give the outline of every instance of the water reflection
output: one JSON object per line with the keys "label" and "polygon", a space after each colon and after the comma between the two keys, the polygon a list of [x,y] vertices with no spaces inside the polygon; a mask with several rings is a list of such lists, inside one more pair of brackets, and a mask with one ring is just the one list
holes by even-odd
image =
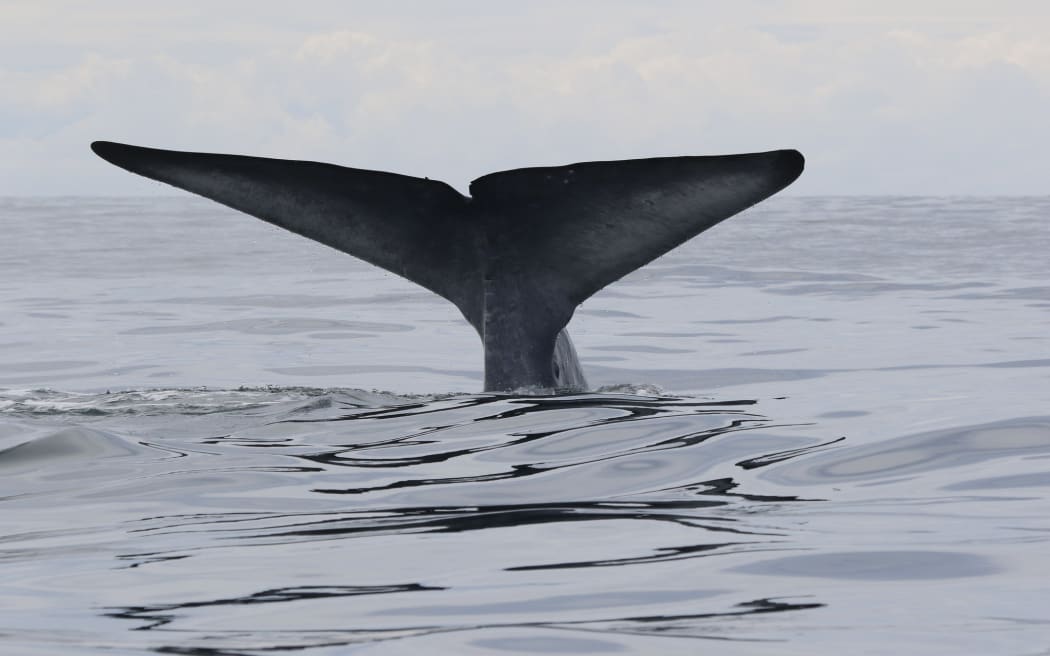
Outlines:
{"label": "water reflection", "polygon": [[[275,630],[265,634],[266,646],[255,646],[251,638],[235,630],[217,630],[204,639],[192,636],[181,645],[159,644],[152,649],[158,653],[212,656],[337,647],[450,633],[475,632],[497,629],[504,635],[508,629],[535,629],[547,632],[543,636],[524,639],[494,639],[473,641],[479,646],[491,646],[496,652],[514,651],[518,648],[543,648],[545,653],[557,653],[569,645],[576,654],[580,646],[602,646],[602,653],[621,650],[618,642],[566,636],[563,631],[625,636],[629,635],[726,640],[735,640],[724,633],[719,624],[749,617],[822,608],[822,603],[781,599],[757,599],[732,604],[720,611],[629,616],[611,615],[588,620],[548,620],[428,624],[424,622],[393,628],[378,628],[366,626],[315,630],[298,635]],[[139,622],[135,630],[167,632],[180,613],[197,609],[350,597],[433,591],[441,589],[409,584],[376,587],[372,589],[340,588],[294,588],[265,591],[244,597],[202,602],[113,609],[104,615],[108,617]],[[580,607],[595,608],[624,605],[634,609],[653,603],[684,605],[719,594],[705,591],[669,595],[652,589],[618,593],[614,598],[591,595],[570,596],[537,602],[512,602],[500,605],[411,607],[399,608],[389,614],[425,617],[429,615],[467,617],[490,615],[518,616],[540,606],[547,612],[569,611]]]}
{"label": "water reflection", "polygon": [[189,609],[219,606],[285,603],[306,600],[325,599],[366,595],[375,595],[408,592],[416,592],[444,589],[439,587],[428,587],[417,584],[402,584],[400,585],[344,587],[338,586],[303,586],[266,590],[241,597],[121,609],[105,614],[110,617],[146,621],[136,630],[148,630],[157,629],[171,623],[178,616],[178,612]]}
{"label": "water reflection", "polygon": [[[151,404],[175,402],[170,395],[139,396],[137,412],[128,398],[102,400],[96,422],[116,444],[106,454],[136,462],[126,486],[151,487],[150,495],[192,504],[193,513],[155,514],[127,521],[124,546],[113,553],[117,572],[153,572],[152,576],[205,578],[214,594],[186,598],[186,591],[141,589],[133,594],[153,601],[103,608],[106,617],[136,621],[138,630],[159,633],[153,649],[161,653],[228,654],[252,649],[245,636],[267,631],[269,648],[304,648],[496,628],[597,632],[613,635],[671,635],[704,637],[717,619],[817,608],[820,602],[780,600],[734,601],[726,588],[653,582],[655,587],[623,588],[624,582],[598,585],[590,576],[546,579],[546,573],[623,571],[776,548],[784,534],[726,512],[736,503],[798,502],[796,495],[749,495],[732,476],[702,477],[704,472],[733,467],[737,449],[706,455],[698,450],[713,441],[776,425],[754,410],[755,400],[720,401],[615,394],[530,398],[489,395],[428,399],[376,407],[355,393],[304,394],[293,400],[287,390],[271,390],[272,403],[247,393],[243,398],[217,392],[214,401],[227,406],[214,412],[199,406],[145,440],[127,440],[114,426]],[[235,507],[245,494],[279,494],[277,508],[299,498],[301,509],[272,512]],[[320,579],[323,583],[253,587],[261,571],[263,580]],[[103,490],[78,492],[99,499],[130,490],[111,479]],[[242,607],[280,608],[281,626],[270,630],[273,614],[239,613]],[[252,586],[235,576],[228,563],[251,562]],[[530,549],[517,549],[522,530],[533,533]],[[326,509],[315,501],[327,499],[355,507]],[[158,456],[175,452],[182,462],[176,469]],[[419,575],[410,582],[389,583],[397,573]],[[202,628],[225,616],[226,629]],[[757,453],[773,462],[793,454]],[[68,408],[82,418],[83,399]],[[21,400],[23,411],[41,412]]]}
{"label": "water reflection", "polygon": [[[959,535],[972,528],[971,514],[951,512],[956,492],[1045,486],[1038,459],[1050,455],[1050,418],[1020,418],[865,441],[813,424],[778,421],[761,411],[770,403],[751,399],[713,400],[620,393],[524,398],[502,395],[395,398],[357,390],[268,389],[177,390],[66,397],[54,392],[21,393],[3,401],[10,421],[0,433],[0,493],[11,528],[0,540],[0,562],[20,562],[30,573],[15,596],[26,609],[57,593],[135,631],[143,648],[159,653],[224,655],[332,648],[383,641],[415,649],[462,633],[458,647],[498,651],[537,645],[552,649],[599,649],[599,643],[653,652],[660,644],[633,640],[668,637],[746,641],[781,639],[780,622],[841,607],[857,585],[905,586],[943,582],[994,580],[1008,572],[1005,562],[943,536],[921,543],[935,516],[942,531],[957,521]],[[960,473],[1006,460],[1030,463],[1034,471]],[[864,420],[864,412],[828,409],[824,421]],[[855,489],[864,491],[861,502],[846,502]]]}

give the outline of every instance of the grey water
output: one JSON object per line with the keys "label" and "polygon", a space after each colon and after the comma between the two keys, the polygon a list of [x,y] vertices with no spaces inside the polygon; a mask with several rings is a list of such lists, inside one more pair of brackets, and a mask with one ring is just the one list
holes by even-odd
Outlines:
{"label": "grey water", "polygon": [[0,198],[0,654],[516,654],[1050,654],[1050,198],[784,197],[761,203],[584,302],[569,326],[595,393],[540,397],[482,394],[481,343],[452,305],[403,280],[274,227],[195,198]]}

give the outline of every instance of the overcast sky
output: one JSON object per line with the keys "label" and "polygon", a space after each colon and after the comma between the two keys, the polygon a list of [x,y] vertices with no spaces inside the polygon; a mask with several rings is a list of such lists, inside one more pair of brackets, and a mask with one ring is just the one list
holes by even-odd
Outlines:
{"label": "overcast sky", "polygon": [[807,171],[790,191],[799,194],[1048,194],[1050,186],[1050,3],[1045,0],[666,0],[452,0],[140,1],[0,1],[0,195],[177,193],[172,189],[127,173],[96,158],[87,147],[92,140],[103,139],[170,148],[317,160],[443,179],[463,191],[471,179],[494,170],[599,159],[748,152],[795,146],[807,156]]}

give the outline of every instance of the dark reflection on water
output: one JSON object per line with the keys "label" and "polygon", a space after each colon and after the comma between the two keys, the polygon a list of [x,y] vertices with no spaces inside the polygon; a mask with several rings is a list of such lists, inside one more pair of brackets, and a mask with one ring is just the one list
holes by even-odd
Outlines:
{"label": "dark reflection on water", "polygon": [[428,587],[417,584],[405,584],[401,585],[345,587],[335,586],[306,586],[266,590],[242,597],[124,609],[105,614],[113,618],[140,620],[149,622],[136,630],[148,630],[160,628],[174,621],[180,610],[216,606],[243,605],[294,602],[294,601],[396,593],[403,592],[415,592],[443,589],[439,587]]}
{"label": "dark reflection on water", "polygon": [[[546,527],[562,523],[617,522],[657,522],[724,535],[716,543],[655,548],[653,554],[639,557],[523,566],[505,565],[505,571],[551,569],[665,561],[705,556],[728,550],[742,551],[749,545],[761,545],[765,542],[724,542],[729,535],[778,537],[779,533],[738,525],[733,517],[701,514],[702,510],[726,505],[716,501],[679,501],[656,503],[630,502],[611,502],[485,506],[455,509],[430,507],[400,508],[329,514],[315,520],[316,514],[181,516],[148,519],[150,527],[129,529],[130,533],[165,536],[180,535],[209,536],[218,541],[213,548],[224,548],[231,539],[242,545],[286,544],[350,538],[365,538],[389,535],[461,534],[477,531],[538,525]],[[138,565],[159,560],[158,552],[118,555]],[[205,548],[198,543],[192,550]]]}
{"label": "dark reflection on water", "polygon": [[[573,630],[581,632],[678,638],[727,639],[716,631],[707,632],[705,628],[714,622],[735,620],[768,614],[822,608],[824,604],[813,602],[791,602],[778,599],[757,599],[735,604],[724,612],[686,613],[662,615],[622,616],[577,621],[465,623],[460,625],[420,624],[389,629],[350,628],[291,639],[283,635],[267,636],[274,642],[261,649],[198,646],[186,647],[165,645],[154,648],[157,653],[202,656],[231,656],[345,646],[452,632],[472,632],[490,629],[521,629]],[[136,631],[166,630],[180,610],[227,605],[243,605],[313,599],[434,590],[413,584],[402,586],[379,586],[380,590],[299,589],[269,590],[245,598],[119,609],[106,613],[107,617],[139,621]],[[498,652],[513,651],[517,648],[537,649],[545,653],[560,653],[570,644],[577,653],[579,646],[600,646],[602,652],[623,650],[616,642],[548,635],[543,638],[480,640],[474,644],[491,647]],[[507,603],[502,607],[476,606],[397,609],[389,614],[456,615],[468,617],[484,614],[512,614],[526,610]],[[634,605],[661,595],[653,590],[621,595],[614,602],[583,596],[550,600],[554,610],[570,610],[581,606]],[[664,601],[679,604],[710,595],[700,591],[689,595],[673,595]],[[220,633],[214,637],[220,640],[225,637]]]}
{"label": "dark reflection on water", "polygon": [[[616,460],[620,472],[649,466],[641,456],[694,446],[715,437],[768,424],[766,418],[741,412],[727,413],[726,407],[754,405],[754,400],[738,400],[723,403],[602,396],[532,398],[494,397],[469,398],[456,405],[456,410],[473,409],[478,411],[459,421],[420,426],[406,434],[379,441],[347,445],[341,449],[299,457],[326,466],[387,469],[416,467],[494,452],[514,453],[514,463],[502,455],[492,459],[506,464],[492,472],[466,476],[416,477],[410,472],[400,473],[396,480],[368,487],[316,488],[314,492],[357,495],[379,490],[491,481],[547,475],[557,470]],[[417,404],[385,410],[365,411],[322,421],[385,420],[409,417],[414,418],[433,413],[451,414],[447,404],[437,409]],[[696,488],[709,486],[708,492],[728,493],[731,487],[720,481],[697,483]],[[717,417],[715,425],[707,428],[698,418],[705,415]],[[468,435],[475,439],[462,440]]]}

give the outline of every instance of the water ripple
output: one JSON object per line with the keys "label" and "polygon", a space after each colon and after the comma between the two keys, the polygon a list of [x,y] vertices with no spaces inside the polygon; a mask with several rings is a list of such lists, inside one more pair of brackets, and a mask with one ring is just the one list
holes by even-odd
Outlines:
{"label": "water ripple", "polygon": [[[11,529],[0,540],[0,563],[21,567],[6,592],[22,608],[33,609],[57,593],[99,618],[135,629],[142,648],[161,653],[228,655],[390,643],[415,649],[434,640],[459,649],[548,648],[659,649],[647,639],[712,639],[751,645],[782,639],[790,625],[813,613],[834,613],[851,585],[914,586],[924,582],[994,581],[1014,566],[965,536],[980,502],[1005,525],[995,545],[1045,545],[1050,535],[1030,520],[1021,497],[1004,496],[1004,490],[1046,486],[1045,459],[1050,456],[1050,417],[1017,418],[866,441],[835,433],[817,423],[776,420],[770,401],[644,395],[628,391],[543,397],[488,394],[408,397],[346,389],[243,388],[133,391],[96,395],[30,390],[4,392],[0,442],[0,500]],[[844,409],[827,411],[823,421],[855,421],[868,415]],[[832,519],[846,516],[871,523],[849,535]],[[1027,470],[997,473],[1001,461]],[[981,499],[953,494],[995,492]],[[28,622],[21,610],[9,622]]]}

